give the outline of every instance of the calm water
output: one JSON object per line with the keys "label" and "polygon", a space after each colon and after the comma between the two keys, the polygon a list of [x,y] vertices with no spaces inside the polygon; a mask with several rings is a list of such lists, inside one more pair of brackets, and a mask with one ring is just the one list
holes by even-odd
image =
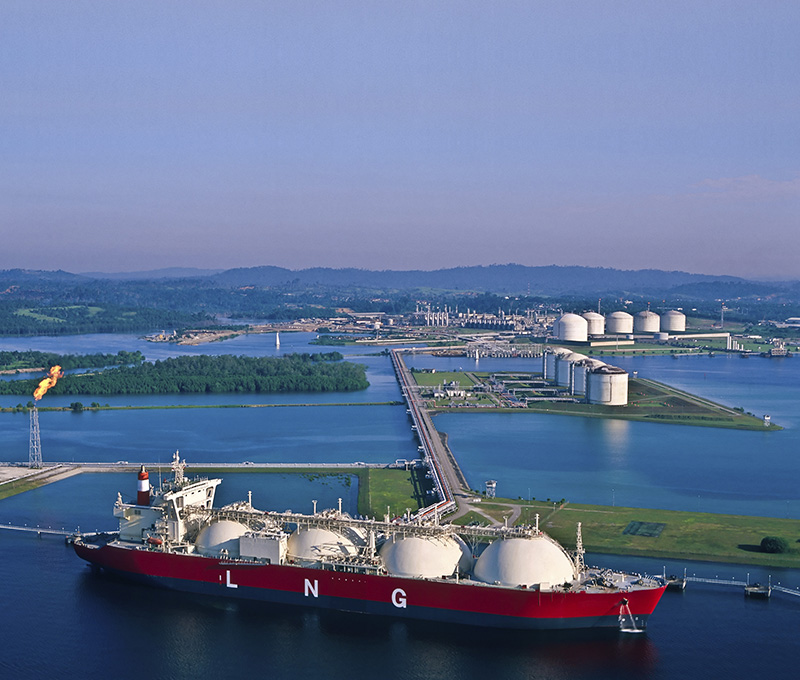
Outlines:
{"label": "calm water", "polygon": [[[609,362],[729,406],[738,406],[759,416],[766,414],[786,429],[776,432],[744,432],[707,428],[533,414],[442,414],[433,419],[438,429],[449,434],[451,445],[472,487],[482,489],[486,479],[498,480],[498,493],[510,497],[562,498],[589,503],[695,510],[722,513],[800,518],[800,457],[800,410],[800,360],[741,359],[735,356],[706,356],[677,358],[659,357],[614,359]],[[476,368],[476,361],[460,358],[410,357],[411,365],[451,370]],[[480,359],[478,371],[515,370],[515,366],[527,366],[530,371],[541,367],[535,360]]]}
{"label": "calm water", "polygon": [[[212,462],[379,462],[411,457],[416,448],[404,408],[399,406],[311,406],[268,408],[147,410],[72,413],[68,412],[45,412],[39,414],[43,459],[54,461],[108,461],[153,462],[169,460],[176,449],[189,463]],[[0,420],[0,444],[8,460],[27,461],[29,420],[26,414],[5,414]]]}
{"label": "calm water", "polygon": [[[60,541],[0,531],[1,677],[28,678],[174,678],[236,676],[287,678],[473,678],[620,678],[753,677],[763,672],[765,658],[774,677],[794,676],[800,599],[777,595],[767,602],[748,602],[738,590],[692,584],[684,595],[667,594],[657,609],[646,636],[624,637],[592,633],[519,635],[261,606],[169,593],[94,576]],[[768,413],[787,430],[776,433],[740,433],[706,429],[544,416],[438,416],[436,425],[450,434],[451,444],[473,487],[492,477],[503,494],[708,510],[799,517],[796,455],[800,428],[800,360],[774,361],[717,357],[615,360],[615,364],[755,414]],[[208,409],[39,414],[45,460],[168,460],[175,448],[192,461],[384,461],[413,456],[416,448],[403,406],[335,407],[320,404],[342,401],[376,402],[400,398],[388,357],[357,356],[368,366],[369,390],[343,395],[291,395],[289,403],[313,403],[319,406],[254,409]],[[0,522],[109,529],[115,492],[133,493],[135,481],[125,474],[85,474],[0,502]],[[342,478],[322,481],[302,477],[227,473],[218,495],[223,504],[252,492],[255,506],[308,511],[312,497],[332,507],[339,496],[353,510],[357,485]],[[145,343],[129,335],[0,340],[0,348],[87,352],[141,349],[151,359],[179,352],[274,354],[274,336],[248,336],[229,342],[184,349]],[[651,573],[688,571],[705,577],[766,579],[764,570],[733,565],[667,563],[623,557],[596,556],[595,563]],[[28,416],[1,414],[0,450],[6,460],[27,460]],[[537,370],[538,361],[481,360],[479,370]],[[447,360],[418,357],[409,363],[447,368],[475,368],[474,360]],[[283,334],[280,352],[309,351],[307,334]],[[800,587],[800,570],[772,570],[773,582]],[[135,403],[188,403],[169,396]],[[252,403],[282,403],[279,397],[259,395]]]}

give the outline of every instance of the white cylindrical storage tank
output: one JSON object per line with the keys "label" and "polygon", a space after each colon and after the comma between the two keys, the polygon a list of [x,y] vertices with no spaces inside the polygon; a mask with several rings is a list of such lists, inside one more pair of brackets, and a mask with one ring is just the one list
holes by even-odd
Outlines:
{"label": "white cylindrical storage tank", "polygon": [[661,316],[661,323],[660,327],[663,332],[685,332],[686,328],[686,317],[682,312],[675,310],[670,310]]}
{"label": "white cylindrical storage tank", "polygon": [[485,549],[476,562],[473,577],[480,582],[516,587],[524,586],[529,587],[538,585],[544,589],[565,583],[572,582],[575,577],[575,569],[573,561],[562,547],[544,535],[527,538],[513,538],[496,540]]}
{"label": "white cylindrical storage tank", "polygon": [[587,320],[576,314],[568,313],[559,318],[557,329],[558,329],[558,340],[570,342],[586,342],[588,338],[588,324]]}
{"label": "white cylindrical storage tank", "polygon": [[543,354],[543,377],[547,380],[553,380],[555,376],[556,357],[556,353],[548,350]]}
{"label": "white cylindrical storage tank", "polygon": [[628,334],[633,332],[633,317],[625,311],[617,311],[610,314],[606,319],[606,332],[609,334]]}
{"label": "white cylindrical storage tank", "polygon": [[574,366],[585,358],[585,356],[577,353],[561,354],[556,363],[556,383],[560,386],[569,386],[571,382],[571,377],[574,370]]}
{"label": "white cylindrical storage tank", "polygon": [[554,347],[548,349],[543,356],[543,360],[544,378],[552,381],[556,380],[556,366],[559,356],[571,353],[571,351],[561,347]]}
{"label": "white cylindrical storage tank", "polygon": [[628,373],[620,368],[606,365],[589,371],[587,376],[586,397],[589,403],[611,406],[619,406],[628,404]]}
{"label": "white cylindrical storage tank", "polygon": [[573,392],[577,394],[585,394],[586,390],[587,375],[592,370],[601,366],[606,365],[602,361],[592,358],[584,358],[584,360],[575,365],[574,372],[574,387]]}
{"label": "white cylindrical storage tank", "polygon": [[573,393],[578,394],[585,394],[586,376],[588,369],[588,367],[585,362],[581,362],[576,364],[573,370]]}
{"label": "white cylindrical storage tank", "polygon": [[655,333],[659,331],[660,327],[660,319],[659,315],[649,310],[645,310],[636,314],[634,318],[634,331],[641,333]]}
{"label": "white cylindrical storage tank", "polygon": [[605,331],[605,317],[598,313],[589,311],[591,312],[586,312],[581,316],[588,322],[588,336],[596,336],[603,335]]}

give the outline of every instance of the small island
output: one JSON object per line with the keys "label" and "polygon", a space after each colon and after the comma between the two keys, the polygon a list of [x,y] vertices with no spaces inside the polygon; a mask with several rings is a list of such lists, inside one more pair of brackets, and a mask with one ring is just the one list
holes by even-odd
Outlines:
{"label": "small island", "polygon": [[[65,375],[48,393],[63,395],[105,395],[201,393],[341,392],[366,389],[369,385],[364,365],[341,361],[344,357],[338,352],[292,354],[280,357],[214,356],[181,356],[158,361],[121,366],[100,371]],[[38,379],[0,381],[0,394],[31,395],[38,384]]]}
{"label": "small island", "polygon": [[781,430],[780,426],[745,412],[742,408],[728,407],[650,379],[635,377],[629,379],[629,396],[626,405],[609,406],[587,402],[542,379],[541,375],[521,372],[438,371],[411,369],[412,374],[427,408],[431,414],[456,411],[475,413],[538,413],[632,420],[650,422],[749,430]]}

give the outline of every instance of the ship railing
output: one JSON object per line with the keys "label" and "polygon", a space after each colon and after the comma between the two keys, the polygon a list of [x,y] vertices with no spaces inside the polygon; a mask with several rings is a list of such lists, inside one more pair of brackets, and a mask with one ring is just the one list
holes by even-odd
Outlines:
{"label": "ship railing", "polygon": [[348,573],[378,574],[382,568],[382,564],[377,557],[365,556],[360,555],[343,559],[338,556],[335,560],[323,558],[320,559],[321,567],[325,570]]}
{"label": "ship railing", "polygon": [[257,530],[253,525],[254,521],[259,521],[263,525],[258,529],[264,529],[275,528],[275,523],[266,521],[270,518],[270,513],[266,513],[258,510],[218,510],[211,513],[207,510],[199,509],[193,514],[202,518],[205,515],[210,516],[212,513],[215,518],[229,519],[243,524],[252,530]]}
{"label": "ship railing", "polygon": [[534,528],[527,526],[461,526],[450,524],[442,524],[386,521],[373,519],[358,519],[346,517],[337,517],[289,513],[266,512],[265,515],[274,522],[299,526],[321,528],[337,531],[355,528],[387,535],[436,536],[458,534],[458,535],[493,539],[501,538],[528,537],[537,535]]}

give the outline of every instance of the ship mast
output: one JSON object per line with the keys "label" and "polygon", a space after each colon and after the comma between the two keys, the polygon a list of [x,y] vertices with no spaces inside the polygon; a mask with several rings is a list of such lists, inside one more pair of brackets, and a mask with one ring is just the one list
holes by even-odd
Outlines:
{"label": "ship mast", "polygon": [[176,451],[173,457],[172,467],[171,468],[174,474],[174,483],[179,487],[184,483],[184,470],[186,465],[185,461],[181,461],[179,455],[179,451]]}
{"label": "ship mast", "polygon": [[575,565],[578,574],[582,573],[585,569],[584,554],[585,553],[582,540],[581,522],[577,522],[576,542]]}

